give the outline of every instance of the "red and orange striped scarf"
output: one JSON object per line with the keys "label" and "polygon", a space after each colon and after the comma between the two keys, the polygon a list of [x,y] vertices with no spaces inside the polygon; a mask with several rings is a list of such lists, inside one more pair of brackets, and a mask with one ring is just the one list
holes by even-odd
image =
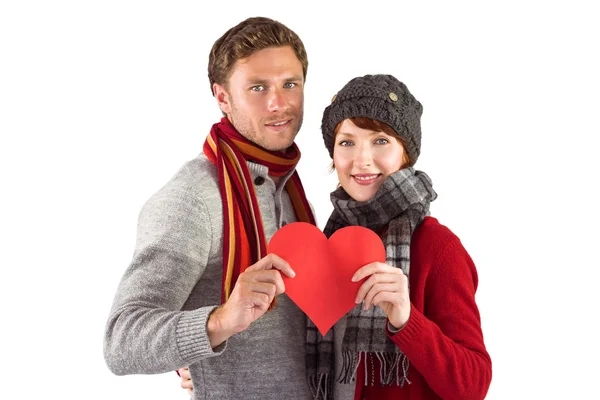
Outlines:
{"label": "red and orange striped scarf", "polygon": [[[204,144],[204,153],[218,167],[219,186],[223,205],[224,223],[222,303],[227,301],[240,273],[266,255],[267,246],[262,219],[252,180],[246,161],[251,160],[269,168],[269,176],[283,176],[295,168],[301,155],[295,142],[286,152],[275,152],[262,149],[239,134],[225,116],[219,123],[214,124]],[[293,205],[297,220],[314,224],[316,223],[298,174],[295,170],[285,186]]]}

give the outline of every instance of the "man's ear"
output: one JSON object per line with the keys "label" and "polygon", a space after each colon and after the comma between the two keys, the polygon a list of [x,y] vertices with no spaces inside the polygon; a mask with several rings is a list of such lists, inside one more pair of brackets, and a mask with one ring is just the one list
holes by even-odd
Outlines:
{"label": "man's ear", "polygon": [[231,106],[230,97],[224,86],[216,83],[213,83],[213,94],[217,101],[219,107],[224,114],[229,114],[231,110]]}

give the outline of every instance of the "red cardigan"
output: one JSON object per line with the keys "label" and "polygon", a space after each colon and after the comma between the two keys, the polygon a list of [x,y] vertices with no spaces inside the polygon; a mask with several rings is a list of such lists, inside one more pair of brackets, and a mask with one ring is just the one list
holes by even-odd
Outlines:
{"label": "red cardigan", "polygon": [[[411,240],[410,292],[411,304],[411,315],[405,327],[395,335],[388,332],[388,336],[407,356],[410,362],[408,378],[411,382],[402,388],[396,386],[380,387],[375,373],[376,386],[364,386],[364,370],[361,363],[357,375],[357,385],[355,400],[370,399],[390,399],[423,400],[427,399],[462,400],[484,399],[490,385],[492,373],[491,360],[486,350],[481,329],[479,312],[474,298],[478,282],[477,272],[473,262],[456,235],[432,217],[426,217],[423,223],[415,231]],[[380,370],[376,364],[375,371]]]}

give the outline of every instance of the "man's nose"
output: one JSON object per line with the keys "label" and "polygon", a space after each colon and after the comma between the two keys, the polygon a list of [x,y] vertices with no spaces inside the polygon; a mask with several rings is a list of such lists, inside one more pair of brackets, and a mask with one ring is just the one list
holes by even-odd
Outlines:
{"label": "man's nose", "polygon": [[288,103],[287,97],[285,93],[284,93],[282,89],[275,89],[269,94],[268,103],[268,110],[271,112],[276,112],[286,108]]}

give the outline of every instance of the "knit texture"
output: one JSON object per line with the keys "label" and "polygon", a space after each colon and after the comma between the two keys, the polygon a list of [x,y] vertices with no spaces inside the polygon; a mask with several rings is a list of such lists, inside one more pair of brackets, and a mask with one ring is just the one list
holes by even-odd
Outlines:
{"label": "knit texture", "polygon": [[[279,295],[277,306],[253,323],[244,331],[229,338],[226,343],[213,350],[208,339],[206,324],[210,313],[221,301],[221,286],[223,271],[223,209],[218,185],[217,168],[203,154],[184,165],[170,181],[147,201],[139,216],[137,241],[133,258],[118,287],[106,327],[104,343],[104,353],[107,364],[112,372],[119,375],[169,373],[188,366],[195,386],[193,399],[281,399],[281,392],[294,399],[309,399],[310,395],[305,372],[305,315],[285,294]],[[250,173],[256,194],[267,240],[284,224],[296,221],[291,201],[284,188],[290,174],[285,175],[277,187],[263,165],[247,162]]]}
{"label": "knit texture", "polygon": [[423,107],[410,92],[405,84],[390,75],[367,75],[350,80],[335,96],[333,102],[324,110],[321,128],[325,146],[333,159],[334,135],[334,130],[339,123],[348,118],[363,117],[374,119],[387,124],[405,141],[405,150],[413,161],[412,166],[416,162],[420,153],[421,143],[421,128],[420,119],[423,111]]}
{"label": "knit texture", "polygon": [[[324,230],[325,235],[329,237],[337,230],[346,226],[363,226],[378,232],[385,227],[387,231],[383,238],[386,250],[386,263],[402,270],[406,276],[410,277],[410,242],[412,234],[424,217],[429,214],[429,204],[437,197],[430,179],[425,173],[407,167],[387,177],[373,198],[366,202],[356,202],[341,187],[331,194],[334,210]],[[348,313],[342,348],[343,356],[342,367],[335,379],[343,383],[349,383],[355,380],[359,362],[369,360],[373,364],[373,358],[380,360],[379,377],[378,381],[383,384],[403,386],[406,381],[408,361],[404,355],[386,336],[386,328],[387,317],[379,307],[372,307],[368,310],[363,310],[360,304]],[[335,328],[322,337],[314,328],[310,320],[307,324],[307,371],[309,375],[309,384],[316,399],[328,399],[331,391],[333,370],[331,348],[337,334]],[[371,368],[370,373],[374,376],[376,372]]]}
{"label": "knit texture", "polygon": [[[426,400],[483,400],[489,388],[492,376],[491,360],[484,343],[479,312],[475,299],[478,282],[476,267],[458,237],[432,217],[426,217],[413,234],[410,247],[411,263],[409,282],[411,305],[411,315],[405,327],[395,334],[387,333],[388,337],[410,360],[408,378],[412,384],[401,387],[381,385],[376,373],[374,386],[369,383],[373,377],[361,363],[357,372],[355,400],[388,400],[397,399]],[[378,370],[380,363],[375,359],[374,369]]]}

